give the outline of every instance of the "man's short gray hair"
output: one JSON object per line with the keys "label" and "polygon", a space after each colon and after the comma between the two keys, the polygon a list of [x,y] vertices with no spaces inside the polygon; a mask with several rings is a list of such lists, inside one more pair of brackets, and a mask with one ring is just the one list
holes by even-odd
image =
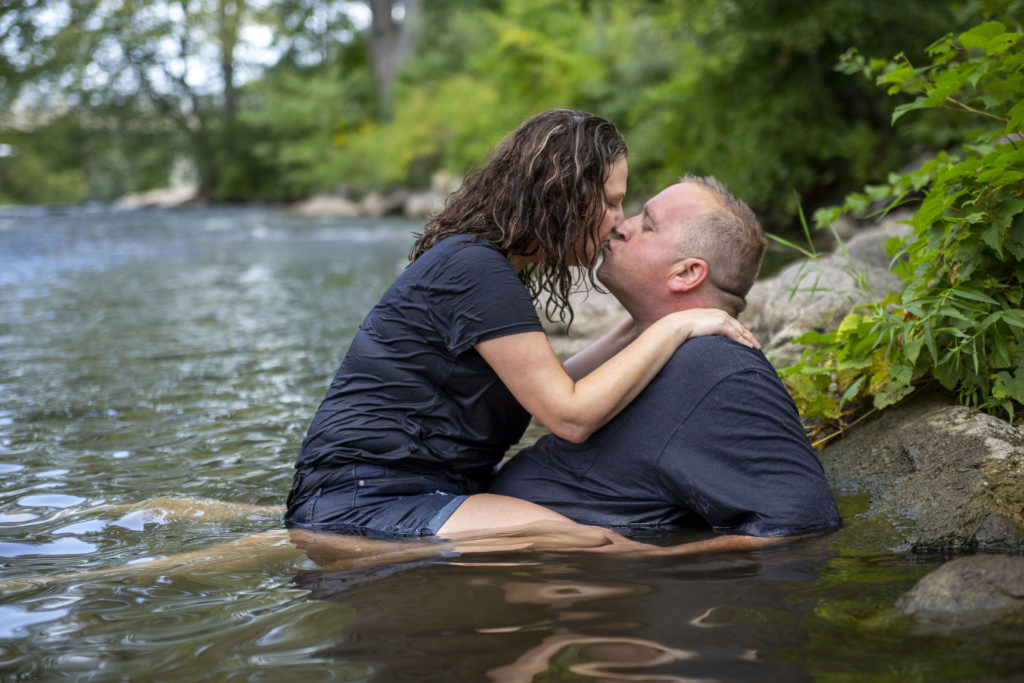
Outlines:
{"label": "man's short gray hair", "polygon": [[708,263],[708,279],[721,306],[735,316],[746,307],[746,296],[756,279],[767,245],[767,239],[754,213],[745,203],[734,196],[714,177],[685,176],[679,182],[697,184],[714,199],[715,208],[693,219],[681,230],[677,248],[682,257],[694,257],[702,259]]}

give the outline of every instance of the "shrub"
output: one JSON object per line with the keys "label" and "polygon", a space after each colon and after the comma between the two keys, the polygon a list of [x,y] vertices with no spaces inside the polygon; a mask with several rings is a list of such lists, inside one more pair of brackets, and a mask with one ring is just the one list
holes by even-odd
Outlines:
{"label": "shrub", "polygon": [[781,371],[805,415],[819,420],[819,427],[842,427],[853,413],[869,404],[878,410],[898,402],[924,383],[937,382],[955,394],[961,403],[1015,420],[1024,404],[1024,135],[1024,43],[1021,32],[1008,31],[1004,24],[992,20],[956,36],[947,35],[927,48],[933,63],[919,67],[901,54],[890,60],[868,60],[854,50],[845,55],[839,70],[869,74],[891,94],[907,93],[914,99],[895,108],[893,122],[919,109],[944,109],[974,118],[974,130],[959,150],[939,152],[913,171],[890,174],[886,181],[848,196],[841,206],[820,210],[814,215],[819,226],[828,226],[845,212],[860,216],[883,215],[895,208],[916,202],[912,236],[886,243],[895,272],[906,283],[903,291],[855,308],[831,334],[807,333],[794,342],[810,345],[799,362]]}

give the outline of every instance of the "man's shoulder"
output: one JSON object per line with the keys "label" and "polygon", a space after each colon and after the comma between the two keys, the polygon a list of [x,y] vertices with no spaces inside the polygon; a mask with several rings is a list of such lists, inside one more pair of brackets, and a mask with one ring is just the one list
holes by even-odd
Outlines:
{"label": "man's shoulder", "polygon": [[706,381],[716,382],[735,373],[748,371],[764,373],[768,376],[776,376],[775,369],[759,349],[754,349],[722,336],[705,336],[688,340],[678,348],[666,366],[666,370],[673,375],[682,374]]}

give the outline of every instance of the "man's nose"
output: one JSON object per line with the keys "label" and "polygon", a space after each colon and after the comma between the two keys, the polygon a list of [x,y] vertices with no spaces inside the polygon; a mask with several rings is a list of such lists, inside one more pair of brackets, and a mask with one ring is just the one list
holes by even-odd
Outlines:
{"label": "man's nose", "polygon": [[620,223],[611,231],[614,238],[627,241],[631,238],[634,232],[636,216],[626,220],[625,220]]}

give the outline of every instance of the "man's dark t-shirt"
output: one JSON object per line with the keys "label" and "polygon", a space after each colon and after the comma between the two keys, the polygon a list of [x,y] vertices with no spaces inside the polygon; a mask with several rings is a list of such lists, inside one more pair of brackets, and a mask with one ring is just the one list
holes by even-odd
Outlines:
{"label": "man's dark t-shirt", "polygon": [[650,385],[615,418],[581,445],[548,435],[515,456],[500,472],[489,491],[533,501],[583,523],[607,526],[690,526],[705,523],[720,533],[760,536],[786,536],[835,529],[840,520],[828,482],[804,432],[794,403],[763,353],[718,336],[695,338],[684,343]]}
{"label": "man's dark t-shirt", "polygon": [[488,478],[505,451],[521,437],[530,417],[473,347],[480,342],[506,335],[543,329],[526,289],[506,257],[488,242],[461,235],[443,239],[412,263],[393,283],[359,328],[340,368],[310,426],[299,455],[297,467],[324,469],[359,463],[383,465],[447,480],[467,482]]}

